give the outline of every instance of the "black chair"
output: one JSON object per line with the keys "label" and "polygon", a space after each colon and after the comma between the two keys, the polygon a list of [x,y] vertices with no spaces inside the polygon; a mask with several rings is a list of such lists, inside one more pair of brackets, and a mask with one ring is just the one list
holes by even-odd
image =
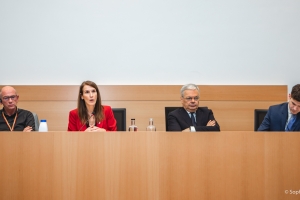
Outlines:
{"label": "black chair", "polygon": [[[168,131],[168,122],[167,118],[169,113],[174,110],[178,108],[182,108],[180,107],[165,107],[165,119],[166,131]],[[208,108],[206,107],[198,107],[201,108]]]}
{"label": "black chair", "polygon": [[268,111],[268,109],[255,109],[254,112],[254,131],[258,131],[257,130],[261,124],[264,119],[264,118]]}
{"label": "black chair", "polygon": [[168,122],[167,118],[169,113],[174,110],[178,108],[181,108],[179,107],[165,107],[165,119],[166,131],[168,131]]}
{"label": "black chair", "polygon": [[114,116],[117,122],[117,131],[126,131],[126,108],[112,108],[112,110],[114,114]]}

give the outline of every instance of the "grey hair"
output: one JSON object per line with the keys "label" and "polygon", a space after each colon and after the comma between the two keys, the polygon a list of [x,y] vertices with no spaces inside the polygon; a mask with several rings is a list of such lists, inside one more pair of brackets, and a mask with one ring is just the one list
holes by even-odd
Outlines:
{"label": "grey hair", "polygon": [[182,97],[184,96],[184,91],[187,90],[197,90],[199,94],[200,92],[200,91],[197,85],[190,83],[185,85],[181,88],[180,92]]}

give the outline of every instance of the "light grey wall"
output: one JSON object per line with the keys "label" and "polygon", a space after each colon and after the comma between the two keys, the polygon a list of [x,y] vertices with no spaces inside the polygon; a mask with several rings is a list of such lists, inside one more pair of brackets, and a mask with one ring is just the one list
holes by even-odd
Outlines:
{"label": "light grey wall", "polygon": [[84,80],[92,80],[101,85],[134,84],[184,84],[190,82],[201,84],[286,84],[290,87],[299,82],[300,12],[300,0],[254,0],[250,1],[230,0],[119,0],[26,0],[22,1],[12,0],[0,0],[0,59],[1,73],[0,84],[32,84],[59,85],[79,84]]}

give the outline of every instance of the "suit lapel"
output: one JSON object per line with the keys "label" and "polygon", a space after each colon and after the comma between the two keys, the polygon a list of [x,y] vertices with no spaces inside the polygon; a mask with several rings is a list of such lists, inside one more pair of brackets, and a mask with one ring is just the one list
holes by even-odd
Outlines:
{"label": "suit lapel", "polygon": [[286,123],[288,118],[288,103],[286,103],[282,105],[280,109],[281,116],[280,117],[281,121],[280,124],[281,122],[281,127],[285,127],[282,129],[285,130]]}
{"label": "suit lapel", "polygon": [[203,124],[201,120],[201,119],[204,120],[202,115],[202,117],[201,118],[202,112],[202,110],[198,108],[196,112],[196,121],[198,126],[202,125]]}
{"label": "suit lapel", "polygon": [[180,112],[181,116],[183,116],[184,121],[190,126],[192,126],[192,122],[190,117],[186,110],[183,108],[181,108]]}

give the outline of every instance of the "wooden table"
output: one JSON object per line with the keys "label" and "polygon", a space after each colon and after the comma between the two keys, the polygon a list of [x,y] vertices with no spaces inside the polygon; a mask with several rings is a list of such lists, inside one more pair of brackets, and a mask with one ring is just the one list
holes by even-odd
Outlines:
{"label": "wooden table", "polygon": [[84,199],[129,200],[157,200],[196,199],[224,200],[243,199],[265,200],[300,199],[300,194],[296,195],[300,188],[300,132],[289,133],[281,132],[248,132],[201,132],[193,133],[171,132],[116,132],[94,133],[72,132],[48,132],[44,133],[34,132],[30,133],[16,132],[0,132],[0,200],[17,199],[39,200],[52,199],[80,200]]}

